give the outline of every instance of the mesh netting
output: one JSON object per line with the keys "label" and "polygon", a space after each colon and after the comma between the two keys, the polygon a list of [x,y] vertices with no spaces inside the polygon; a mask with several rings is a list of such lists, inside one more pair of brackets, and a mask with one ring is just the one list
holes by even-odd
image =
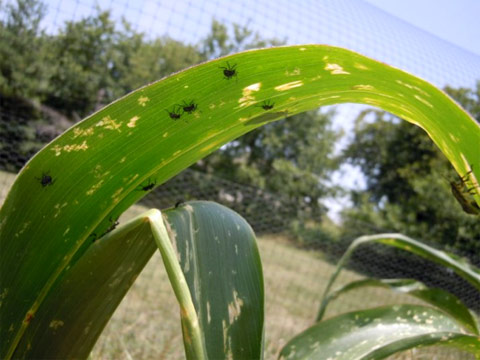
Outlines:
{"label": "mesh netting", "polygon": [[[183,43],[196,44],[209,33],[213,18],[226,25],[239,24],[261,34],[262,38],[275,38],[288,44],[319,43],[346,47],[420,76],[438,86],[473,87],[480,74],[480,57],[435,37],[385,13],[363,1],[346,0],[302,1],[301,6],[288,0],[269,1],[265,0],[209,1],[112,0],[100,2],[99,8],[110,11],[117,24],[124,17],[135,30],[143,32],[150,38],[167,35]],[[217,201],[235,210],[245,217],[259,235],[266,282],[267,302],[266,348],[269,357],[273,356],[288,339],[312,323],[322,291],[335,263],[353,239],[341,239],[332,243],[326,240],[300,247],[292,245],[288,239],[296,220],[304,218],[307,210],[294,198],[223,179],[215,175],[188,169],[153,191],[138,204],[135,211],[150,207],[167,208],[179,201],[199,199]],[[159,260],[155,256],[111,321],[92,354],[92,358],[172,358],[182,358],[181,339],[177,318],[170,313],[174,302]],[[35,99],[14,98],[0,92],[0,196],[2,201],[17,172],[40,148],[64,131],[76,119],[69,119],[50,108],[37,103]],[[456,294],[473,310],[480,312],[480,294],[470,285],[451,272],[422,260],[379,245],[362,247],[351,261],[350,270],[343,277],[343,282],[358,278],[361,274],[380,278],[397,277],[418,279],[430,286],[442,287]],[[48,33],[55,34],[67,22],[97,13],[97,2],[86,0],[50,0],[42,25]],[[364,290],[339,301],[330,310],[331,314],[369,306],[412,300],[381,290]],[[346,104],[338,107],[336,125],[349,131],[361,108]],[[439,359],[468,359],[467,355],[435,349],[419,351],[420,356],[435,356]],[[480,265],[478,254],[461,253],[476,265]],[[410,352],[396,358],[414,359],[417,353]],[[160,324],[151,324],[152,317],[169,319]],[[33,117],[43,119],[42,127],[30,122]],[[158,304],[159,293],[164,300]],[[6,15],[0,11],[0,19]]]}

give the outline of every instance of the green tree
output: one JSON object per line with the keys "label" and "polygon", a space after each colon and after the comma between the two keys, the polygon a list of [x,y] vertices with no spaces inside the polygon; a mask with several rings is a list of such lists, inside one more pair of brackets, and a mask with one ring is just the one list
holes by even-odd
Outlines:
{"label": "green tree", "polygon": [[[374,110],[366,110],[356,120],[354,139],[344,153],[345,160],[360,168],[366,179],[366,189],[352,192],[351,196],[353,207],[344,211],[343,216],[344,235],[353,236],[381,231],[400,232],[444,245],[451,248],[475,253],[480,250],[480,224],[478,217],[464,213],[460,205],[452,195],[450,182],[459,182],[458,176],[443,155],[427,136],[423,130],[382,111]],[[447,88],[448,93],[454,98],[480,122],[480,81],[475,90]]]}
{"label": "green tree", "polygon": [[0,92],[4,95],[24,97],[37,100],[40,93],[48,88],[48,78],[50,73],[45,48],[45,36],[40,27],[40,23],[45,14],[45,7],[39,0],[18,0],[17,3],[7,3],[4,9],[5,13],[0,23]]}
{"label": "green tree", "polygon": [[9,143],[14,154],[8,154],[15,163],[3,165],[8,169],[15,170],[27,159],[53,138],[61,133],[75,122],[119,97],[137,88],[202,60],[196,48],[165,37],[146,41],[144,35],[133,30],[126,20],[116,26],[111,19],[110,13],[98,10],[92,15],[76,21],[67,21],[56,34],[48,35],[39,27],[47,7],[37,0],[19,0],[5,6],[0,27],[0,88],[3,111],[10,119],[9,123],[0,134]]}

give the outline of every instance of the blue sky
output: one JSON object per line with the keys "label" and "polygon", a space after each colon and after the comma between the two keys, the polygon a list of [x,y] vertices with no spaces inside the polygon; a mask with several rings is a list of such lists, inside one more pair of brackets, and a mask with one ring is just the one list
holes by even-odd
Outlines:
{"label": "blue sky", "polygon": [[235,23],[247,26],[265,38],[286,39],[288,44],[320,43],[348,48],[400,68],[425,79],[440,87],[447,85],[472,87],[480,75],[480,24],[477,18],[480,13],[480,0],[274,0],[65,0],[44,0],[48,5],[47,16],[44,23],[47,31],[54,32],[68,20],[79,20],[83,17],[94,14],[97,6],[103,10],[110,9],[114,20],[126,18],[136,31],[144,32],[148,37],[167,35],[181,41],[195,43],[204,38],[209,31],[212,19],[216,19],[223,23]]}
{"label": "blue sky", "polygon": [[[413,25],[476,54],[480,56],[480,0],[355,0],[351,2],[367,2]],[[238,18],[245,14],[244,7],[249,6],[254,8],[259,6],[262,1],[246,0],[239,0],[235,1],[237,8],[232,7],[233,1],[211,1],[135,0],[47,0],[50,10],[54,12],[59,9],[62,14],[55,14],[55,20],[84,15],[90,12],[97,4],[102,8],[123,8],[121,13],[134,22],[140,17],[147,19],[144,14],[154,15],[155,20],[169,22],[168,11],[174,9],[176,14],[189,14],[190,19],[196,17],[198,13],[205,12],[217,15],[221,15],[222,8],[226,10],[229,17]],[[258,12],[263,13],[276,10],[279,2],[267,1],[271,4]],[[297,0],[288,4],[293,7],[301,3],[303,7],[308,6],[309,0]],[[313,0],[331,6],[336,6],[335,2],[328,0]],[[207,16],[197,22],[197,27],[200,23],[208,24],[211,19]],[[147,21],[143,23],[150,28],[155,27],[156,21]],[[184,16],[173,22],[185,20]]]}
{"label": "blue sky", "polygon": [[389,13],[407,22],[465,49],[480,55],[480,0],[364,0]]}

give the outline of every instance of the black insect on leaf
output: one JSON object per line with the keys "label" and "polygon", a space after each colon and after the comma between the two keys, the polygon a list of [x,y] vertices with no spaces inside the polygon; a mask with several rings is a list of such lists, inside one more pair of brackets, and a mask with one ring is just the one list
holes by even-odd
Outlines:
{"label": "black insect on leaf", "polygon": [[49,174],[49,172],[45,172],[47,173],[42,173],[42,175],[39,179],[39,177],[34,178],[39,181],[43,188],[54,184],[55,180]]}
{"label": "black insect on leaf", "polygon": [[238,75],[236,68],[237,64],[232,65],[231,66],[227,60],[226,66],[227,65],[226,67],[221,67],[219,68],[224,70],[223,71],[224,78],[228,80],[234,77],[237,77],[237,73]]}
{"label": "black insect on leaf", "polygon": [[266,111],[270,110],[274,108],[275,103],[270,100],[266,100],[259,105],[256,105],[262,108],[262,109]]}
{"label": "black insect on leaf", "polygon": [[184,112],[190,114],[191,114],[197,110],[198,106],[193,100],[189,102],[188,103],[184,101],[181,105],[179,105],[183,111]]}
{"label": "black insect on leaf", "polygon": [[89,238],[93,239],[91,241],[92,243],[96,241],[97,239],[97,234],[95,233],[91,233],[93,234],[90,234],[88,238]]}
{"label": "black insect on leaf", "polygon": [[157,181],[156,180],[152,182],[149,178],[146,185],[140,185],[135,189],[138,191],[144,191],[146,192],[152,190],[157,183]]}
{"label": "black insect on leaf", "polygon": [[100,238],[104,236],[115,229],[119,223],[118,219],[117,217],[114,221],[110,216],[109,220],[111,224],[109,228],[100,236]]}
{"label": "black insect on leaf", "polygon": [[182,110],[181,106],[177,105],[175,105],[171,111],[167,110],[166,111],[171,119],[176,120],[180,119],[180,118],[182,114]]}
{"label": "black insect on leaf", "polygon": [[182,199],[178,200],[175,204],[175,208],[177,208],[182,205],[183,205],[185,201]]}

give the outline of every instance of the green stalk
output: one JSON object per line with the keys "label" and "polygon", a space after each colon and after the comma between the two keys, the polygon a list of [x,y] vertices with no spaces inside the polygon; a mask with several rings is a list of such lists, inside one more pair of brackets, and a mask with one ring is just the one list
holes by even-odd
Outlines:
{"label": "green stalk", "polygon": [[207,359],[204,341],[200,328],[198,318],[188,286],[174,250],[171,243],[160,211],[153,211],[149,217],[153,236],[161,254],[168,276],[176,297],[180,305],[183,335],[187,359],[203,360]]}

